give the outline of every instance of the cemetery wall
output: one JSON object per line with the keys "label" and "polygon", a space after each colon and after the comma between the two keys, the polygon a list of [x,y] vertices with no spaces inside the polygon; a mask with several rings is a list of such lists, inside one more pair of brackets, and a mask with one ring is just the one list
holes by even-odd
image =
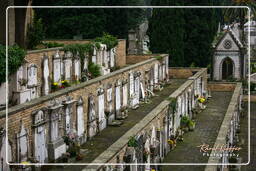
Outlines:
{"label": "cemetery wall", "polygon": [[[33,63],[37,65],[38,69],[38,74],[37,79],[38,77],[38,81],[39,87],[42,83],[42,59],[44,55],[44,53],[47,57],[48,55],[49,61],[52,61],[53,55],[55,55],[57,50],[61,50],[62,48],[60,47],[58,48],[53,48],[38,50],[27,51],[25,58],[29,63]],[[116,64],[118,67],[122,67],[126,65],[126,41],[124,40],[119,39],[119,42],[116,48]],[[51,42],[56,42],[66,44],[83,43],[87,43],[90,41],[88,40],[81,40],[83,41],[75,40],[55,40]],[[49,72],[51,73],[53,72],[52,65],[54,63],[50,62],[49,63]],[[63,51],[59,51],[60,55],[63,55],[64,53]],[[52,74],[50,74],[50,78],[52,79]]]}
{"label": "cemetery wall", "polygon": [[[92,163],[125,163],[123,160],[125,155],[127,155],[128,148],[129,148],[127,144],[130,138],[134,136],[139,137],[142,135],[145,135],[142,137],[147,137],[153,135],[151,134],[153,127],[161,134],[162,138],[160,138],[160,147],[166,149],[159,153],[162,158],[167,154],[169,145],[167,145],[168,136],[167,129],[172,128],[175,133],[176,129],[179,125],[179,121],[175,120],[173,121],[177,122],[173,125],[169,123],[169,116],[171,115],[169,106],[170,102],[169,100],[164,100],[145,117],[138,123],[132,128],[128,131],[113,144],[106,150],[97,157]],[[207,87],[207,68],[201,68],[198,72],[191,77],[168,97],[177,99],[184,98],[185,94],[193,92],[191,95],[186,97],[188,99],[190,97],[194,98],[194,94],[205,91]],[[91,165],[84,168],[84,171],[89,170],[104,170],[104,165]],[[190,99],[186,105],[190,105],[190,109],[192,110],[193,103]],[[178,104],[177,107],[179,112],[184,106],[184,104]],[[180,113],[175,113],[175,118],[180,118]],[[199,80],[201,80],[202,87],[198,89]],[[187,111],[188,116],[189,114],[192,111]],[[182,115],[186,114],[185,110]],[[115,167],[113,165],[112,169]],[[179,103],[179,100],[176,102]],[[193,102],[196,103],[196,101]]]}
{"label": "cemetery wall", "polygon": [[187,78],[191,76],[195,73],[201,69],[202,68],[192,68],[176,67],[170,67],[169,70],[169,76],[172,78]]}
{"label": "cemetery wall", "polygon": [[142,61],[152,58],[154,56],[151,54],[147,55],[127,55],[126,58],[127,64],[135,64]]}
{"label": "cemetery wall", "polygon": [[211,91],[234,91],[236,86],[237,85],[232,82],[209,82],[208,85],[208,89]]}
{"label": "cemetery wall", "polygon": [[[116,51],[117,55],[116,62],[117,62],[116,64],[117,66],[122,67],[126,65],[126,40],[124,39],[118,39],[119,42],[118,43]],[[50,42],[63,43],[64,45],[71,44],[81,44],[90,42],[90,40],[78,40],[64,39],[62,40],[58,39],[56,40],[46,40],[43,42]]]}
{"label": "cemetery wall", "polygon": [[[25,129],[27,130],[29,143],[28,142],[28,146],[31,147],[35,144],[33,144],[32,112],[39,110],[49,106],[51,101],[55,99],[59,101],[63,101],[68,96],[72,97],[74,100],[78,100],[81,96],[84,102],[83,104],[84,116],[83,115],[85,125],[84,126],[85,130],[87,128],[88,108],[88,99],[90,95],[96,99],[98,91],[100,87],[104,89],[104,91],[109,84],[114,88],[117,80],[128,80],[130,72],[141,72],[141,78],[143,79],[145,73],[144,71],[148,70],[156,64],[161,63],[155,59],[151,59],[126,67],[103,76],[98,77],[94,79],[57,91],[45,96],[42,96],[31,101],[8,108],[8,128],[9,139],[12,145],[13,155],[14,160],[16,156],[16,141],[15,143],[17,133],[19,132],[21,127],[21,123],[23,124]],[[72,107],[73,111],[72,116],[73,116],[72,123],[73,127],[76,127],[76,102]],[[0,112],[0,125],[4,126],[5,124],[6,110]],[[37,63],[36,58],[44,52],[38,52],[36,53],[30,53],[29,57],[34,60],[33,62]],[[33,153],[32,148],[27,148],[30,150],[29,154]],[[50,49],[47,53],[53,53]],[[114,93],[112,93],[112,99],[114,99]],[[50,134],[48,133],[46,128],[46,135]],[[97,105],[97,101],[95,101],[96,107]],[[106,95],[106,90],[104,94]],[[168,56],[164,55],[168,58]]]}

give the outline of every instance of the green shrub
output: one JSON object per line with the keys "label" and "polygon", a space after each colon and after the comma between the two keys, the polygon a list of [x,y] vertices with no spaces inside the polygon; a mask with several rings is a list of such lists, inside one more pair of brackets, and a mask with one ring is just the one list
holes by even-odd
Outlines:
{"label": "green shrub", "polygon": [[35,49],[37,45],[41,44],[43,39],[44,39],[45,35],[45,30],[43,26],[42,21],[41,19],[34,19],[33,24],[31,25],[29,25],[27,35],[27,48],[30,49]]}
{"label": "green shrub", "polygon": [[92,78],[97,78],[95,77],[101,76],[100,68],[101,70],[101,68],[98,64],[90,63],[88,67],[88,69],[91,74]]}
{"label": "green shrub", "polygon": [[195,122],[191,120],[188,121],[188,126],[191,127],[193,127],[195,124]]}
{"label": "green shrub", "polygon": [[180,125],[183,127],[189,126],[188,125],[190,119],[186,116],[182,116],[181,120],[180,121]]}
{"label": "green shrub", "polygon": [[[8,74],[9,76],[17,71],[19,67],[23,64],[26,52],[25,51],[25,50],[16,45],[12,46],[8,46]],[[6,46],[0,44],[0,85],[6,81],[5,77],[6,73]]]}
{"label": "green shrub", "polygon": [[138,145],[136,138],[133,136],[131,137],[130,138],[128,142],[128,147],[137,147]]}
{"label": "green shrub", "polygon": [[[102,37],[95,38],[94,41],[95,42],[99,42],[106,45],[108,50],[112,49],[113,48],[118,45],[118,39],[115,37],[109,34],[105,33],[104,33]],[[96,45],[97,49],[98,48],[97,46],[99,45]]]}
{"label": "green shrub", "polygon": [[175,113],[176,112],[176,108],[177,100],[176,98],[169,97],[171,98],[168,98],[168,101],[170,101],[170,104],[169,104],[172,109],[172,112]]}

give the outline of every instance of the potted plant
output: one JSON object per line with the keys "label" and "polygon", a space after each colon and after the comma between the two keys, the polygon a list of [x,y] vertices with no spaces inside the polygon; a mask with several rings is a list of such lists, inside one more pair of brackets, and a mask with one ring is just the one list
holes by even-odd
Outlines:
{"label": "potted plant", "polygon": [[138,145],[138,143],[135,137],[134,136],[130,137],[130,138],[128,142],[128,147],[137,147]]}
{"label": "potted plant", "polygon": [[52,83],[51,89],[54,91],[58,90],[59,86],[58,82],[53,82],[55,83]]}
{"label": "potted plant", "polygon": [[191,120],[190,121],[189,119],[188,124],[189,131],[193,131],[195,128],[195,122]]}
{"label": "potted plant", "polygon": [[181,116],[180,124],[181,128],[183,128],[187,127],[189,120],[190,119],[186,116]]}
{"label": "potted plant", "polygon": [[60,88],[65,88],[70,86],[70,84],[68,80],[63,80],[62,82],[61,80],[61,85],[62,87]]}

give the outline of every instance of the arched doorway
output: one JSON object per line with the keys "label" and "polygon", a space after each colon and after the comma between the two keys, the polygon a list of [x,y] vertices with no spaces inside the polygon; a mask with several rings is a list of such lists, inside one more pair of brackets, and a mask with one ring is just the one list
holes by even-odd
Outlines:
{"label": "arched doorway", "polygon": [[226,58],[225,58],[222,64],[222,79],[226,80],[226,79],[234,77],[233,76],[233,61],[228,57]]}

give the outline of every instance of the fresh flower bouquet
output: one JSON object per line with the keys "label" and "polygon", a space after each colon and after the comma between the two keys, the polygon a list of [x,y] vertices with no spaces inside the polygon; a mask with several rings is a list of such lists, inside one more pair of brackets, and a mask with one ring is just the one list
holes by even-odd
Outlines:
{"label": "fresh flower bouquet", "polygon": [[198,102],[201,103],[205,103],[206,101],[207,100],[203,97],[199,97],[201,98],[198,98]]}

